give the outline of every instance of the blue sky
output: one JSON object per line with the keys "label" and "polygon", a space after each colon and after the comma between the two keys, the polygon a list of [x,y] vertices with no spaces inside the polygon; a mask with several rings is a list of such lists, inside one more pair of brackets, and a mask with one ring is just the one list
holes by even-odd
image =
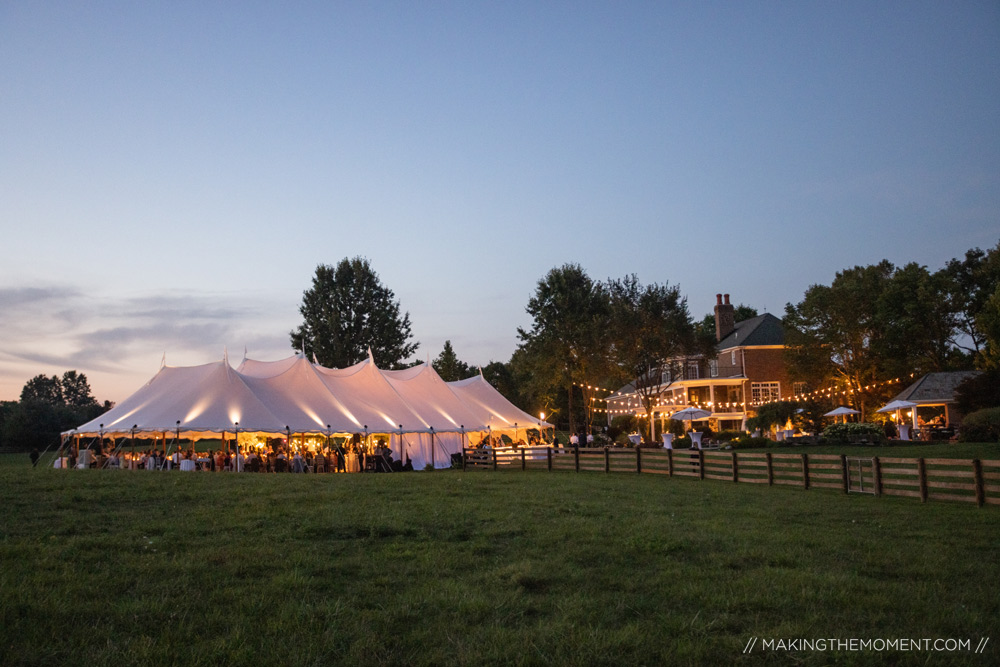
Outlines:
{"label": "blue sky", "polygon": [[0,399],[15,399],[27,378],[74,369],[87,373],[98,399],[121,400],[156,372],[162,355],[174,366],[232,357],[279,358],[289,354],[288,332],[299,323],[298,306],[317,264],[365,255],[411,317],[419,358],[437,355],[448,338],[462,359],[477,364],[510,358],[534,285],[551,267],[579,262],[596,280],[636,273],[643,282],[679,284],[696,319],[711,311],[716,293],[776,314],[814,283],[829,284],[837,271],[860,263],[916,261],[934,270],[973,247],[994,247],[1000,237],[1000,3],[985,2],[673,2],[125,3],[7,2],[0,5],[0,192]]}

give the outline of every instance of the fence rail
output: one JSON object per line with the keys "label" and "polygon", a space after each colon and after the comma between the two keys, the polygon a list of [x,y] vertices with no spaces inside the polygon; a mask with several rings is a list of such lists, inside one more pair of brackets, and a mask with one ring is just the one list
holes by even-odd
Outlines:
{"label": "fence rail", "polygon": [[844,493],[913,497],[925,502],[929,500],[973,502],[980,506],[988,504],[1000,505],[1000,460],[973,460],[936,458],[856,457],[836,455],[777,453],[739,453],[735,451],[678,450],[631,448],[569,448],[536,447],[528,448],[464,449],[462,453],[462,470],[497,470],[504,469],[649,474],[707,480],[839,490]]}

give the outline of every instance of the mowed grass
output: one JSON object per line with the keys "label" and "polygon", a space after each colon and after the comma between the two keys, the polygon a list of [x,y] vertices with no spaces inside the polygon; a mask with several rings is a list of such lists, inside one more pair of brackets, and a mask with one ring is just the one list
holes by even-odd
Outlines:
{"label": "mowed grass", "polygon": [[[6,466],[0,469],[0,664],[102,665],[555,664],[589,665],[732,664],[996,664],[1000,659],[1000,508],[767,487],[633,474],[451,471],[382,475],[269,475],[126,471],[65,471]],[[972,649],[989,636],[984,653],[760,651],[761,639],[971,638]],[[754,636],[757,649],[743,653]]]}

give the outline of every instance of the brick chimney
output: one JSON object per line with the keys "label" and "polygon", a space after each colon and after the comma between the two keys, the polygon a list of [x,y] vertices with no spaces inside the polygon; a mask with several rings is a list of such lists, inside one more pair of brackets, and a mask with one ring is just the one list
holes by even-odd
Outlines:
{"label": "brick chimney", "polygon": [[735,309],[730,303],[730,294],[717,294],[717,303],[714,310],[715,315],[716,335],[717,342],[720,341],[735,329]]}

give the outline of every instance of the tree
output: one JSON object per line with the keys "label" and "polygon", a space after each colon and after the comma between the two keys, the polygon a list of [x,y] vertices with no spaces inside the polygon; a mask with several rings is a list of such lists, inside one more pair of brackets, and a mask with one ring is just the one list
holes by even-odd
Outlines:
{"label": "tree", "polygon": [[608,281],[612,316],[613,342],[611,349],[614,360],[632,379],[650,425],[650,440],[654,438],[654,425],[653,412],[655,401],[662,389],[663,379],[673,359],[705,352],[690,316],[685,298],[681,297],[679,287],[655,284],[642,286],[634,274],[623,279]]}
{"label": "tree", "polygon": [[63,405],[64,401],[62,385],[58,376],[48,377],[40,374],[29,380],[22,389],[20,399],[22,403],[37,403],[53,405]]}
{"label": "tree", "polygon": [[96,406],[97,402],[91,392],[90,386],[86,376],[74,370],[70,370],[65,372],[60,383],[61,385],[64,403],[69,406],[77,408],[86,408]]}
{"label": "tree", "polygon": [[359,362],[366,358],[370,348],[377,365],[384,368],[397,368],[417,350],[419,344],[411,342],[411,326],[408,312],[400,316],[400,307],[391,290],[383,286],[366,258],[342,259],[337,266],[321,265],[317,267],[311,289],[304,291],[300,312],[304,321],[291,335],[291,345],[298,350],[304,350],[307,356],[314,356],[321,365],[342,368]]}
{"label": "tree", "polygon": [[882,333],[873,346],[873,351],[879,358],[885,377],[897,377],[912,373],[921,374],[956,369],[967,365],[968,361],[952,342],[956,324],[956,318],[948,297],[948,280],[942,273],[932,274],[924,267],[915,263],[910,263],[893,271],[875,300],[875,323]]}
{"label": "tree", "polygon": [[956,386],[954,395],[957,409],[962,415],[967,415],[982,409],[1000,407],[1000,367],[992,367],[980,373],[969,377]]}
{"label": "tree", "polygon": [[574,384],[584,387],[585,420],[589,429],[592,418],[591,387],[606,384],[610,373],[614,370],[608,362],[608,320],[609,304],[607,292],[601,283],[593,281],[579,265],[567,264],[553,269],[537,284],[535,293],[529,301],[526,310],[534,319],[530,331],[518,328],[519,350],[523,356],[521,363],[530,365],[532,371],[528,377],[528,390],[536,395],[547,394],[560,388],[568,392],[568,416],[570,432],[576,432],[576,415],[573,408]]}
{"label": "tree", "polygon": [[29,380],[22,389],[20,402],[4,402],[0,411],[0,446],[8,448],[27,449],[37,448],[44,449],[58,442],[60,433],[93,419],[114,406],[108,401],[102,406],[93,398],[89,384],[85,375],[76,371],[67,371],[62,377],[39,375]]}
{"label": "tree", "polygon": [[982,328],[980,314],[986,307],[988,302],[1000,285],[1000,242],[996,247],[985,252],[978,248],[967,250],[964,260],[952,259],[939,273],[948,283],[948,300],[951,305],[955,320],[953,344],[974,354],[977,364],[982,365],[981,355],[987,344],[987,334]]}
{"label": "tree", "polygon": [[874,402],[881,398],[878,387],[884,376],[876,351],[881,343],[884,322],[879,319],[877,303],[895,269],[888,260],[865,268],[859,266],[837,273],[831,286],[813,285],[807,290],[803,299],[798,305],[786,304],[785,312],[786,359],[790,373],[794,379],[839,382],[848,389],[850,403],[864,415]]}
{"label": "tree", "polygon": [[465,379],[471,376],[473,372],[469,365],[459,360],[451,344],[451,340],[446,340],[442,352],[436,359],[430,363],[444,381],[449,382]]}
{"label": "tree", "polygon": [[986,369],[1000,369],[1000,284],[995,290],[976,316],[976,327],[982,332],[984,340],[984,347],[981,351],[978,361],[979,365]]}

